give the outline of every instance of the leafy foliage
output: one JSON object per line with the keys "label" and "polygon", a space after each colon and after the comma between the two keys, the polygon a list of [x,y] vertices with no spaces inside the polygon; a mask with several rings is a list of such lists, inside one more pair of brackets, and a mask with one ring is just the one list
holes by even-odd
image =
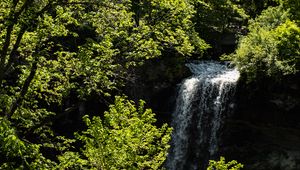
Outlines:
{"label": "leafy foliage", "polygon": [[172,48],[182,55],[189,55],[195,51],[202,51],[208,47],[196,34],[190,19],[194,13],[191,5],[184,1],[179,0],[169,1],[142,1],[136,5],[142,9],[137,11],[134,7],[135,1],[97,1],[93,3],[86,0],[84,1],[50,1],[26,1],[26,3],[5,1],[1,2],[3,6],[7,6],[8,10],[3,10],[3,19],[0,26],[5,31],[1,31],[2,52],[1,59],[0,79],[4,84],[9,74],[16,74],[15,79],[19,82],[18,86],[24,89],[15,87],[13,96],[21,95],[20,98],[37,98],[44,101],[49,105],[53,103],[61,103],[62,99],[68,95],[70,91],[76,90],[79,97],[83,98],[94,92],[107,95],[113,90],[122,85],[128,68],[143,63],[144,59],[154,58],[160,56],[162,51]]}
{"label": "leafy foliage", "polygon": [[[61,164],[62,167],[73,167],[79,164],[89,165],[93,169],[104,169],[102,170],[111,169],[159,169],[166,158],[167,152],[169,148],[169,143],[171,130],[165,123],[161,128],[157,128],[154,124],[156,121],[154,117],[155,116],[150,109],[144,109],[144,102],[140,101],[139,106],[136,107],[134,103],[122,97],[116,97],[115,104],[110,106],[110,110],[104,113],[104,121],[99,117],[95,117],[91,120],[87,116],[83,117],[89,130],[84,131],[82,135],[78,135],[78,137],[84,144],[83,155],[88,159],[86,160],[79,159],[77,155],[77,159],[81,160],[80,163],[72,161],[63,161]],[[76,156],[77,153],[72,153],[68,152],[59,159],[64,160],[69,160],[70,156]]]}
{"label": "leafy foliage", "polygon": [[[195,53],[201,54],[208,46],[196,33],[191,19],[194,13],[193,5],[184,0],[159,1],[111,0],[5,0],[0,2],[0,118],[8,124],[1,124],[5,142],[17,144],[7,145],[6,152],[18,153],[14,147],[25,152],[31,152],[37,155],[52,157],[52,153],[63,153],[72,141],[56,134],[52,129],[53,121],[60,116],[69,114],[69,110],[74,110],[78,112],[77,102],[87,100],[91,95],[102,96],[110,96],[118,92],[127,80],[130,68],[143,64],[145,60],[161,57],[162,54],[171,51],[187,57]],[[23,152],[24,159],[19,155],[8,157],[0,163],[12,161],[17,156],[23,161],[22,166],[36,159],[31,157],[26,160]],[[38,149],[32,151],[25,149],[20,149],[26,140]],[[9,127],[13,130],[10,135],[3,131]],[[70,160],[78,155],[70,153],[67,160]],[[11,169],[18,168],[19,163],[15,163]],[[156,157],[158,162],[164,159]]]}
{"label": "leafy foliage", "polygon": [[300,6],[300,2],[297,0],[276,0],[281,4],[282,4],[285,9],[289,10],[289,12],[293,15],[291,16],[299,25],[299,20],[300,14],[299,10]]}
{"label": "leafy foliage", "polygon": [[251,18],[255,18],[257,16],[261,14],[261,12],[271,6],[276,6],[280,3],[279,2],[278,0],[262,0],[264,1],[258,0],[250,0],[252,1],[246,0],[241,0],[237,2],[245,11]]}
{"label": "leafy foliage", "polygon": [[196,25],[197,31],[205,38],[211,41],[216,38],[216,34],[221,34],[225,32],[233,32],[240,31],[238,27],[249,17],[245,11],[240,4],[235,1],[229,0],[213,0],[209,1],[201,0],[191,0],[195,6],[197,12],[194,18],[194,21]]}
{"label": "leafy foliage", "polygon": [[[122,88],[130,76],[132,68],[142,65],[146,60],[157,59],[167,56],[178,57],[174,61],[181,61],[193,55],[202,56],[204,51],[210,47],[203,39],[214,40],[216,34],[239,31],[249,16],[255,16],[269,5],[274,3],[274,0],[263,1],[202,0],[61,0],[1,0],[0,5],[0,157],[1,169],[131,169],[160,169],[168,152],[171,129],[164,125],[160,128],[155,127],[156,120],[151,110],[145,109],[142,100],[138,106],[126,98],[117,97],[114,105],[110,106],[103,119],[99,117],[84,117],[88,129],[78,135],[76,139],[69,139],[56,133],[53,129],[53,122],[63,116],[73,113],[81,117],[78,103],[88,100],[90,96],[105,97],[122,93]],[[299,69],[299,47],[300,41],[299,14],[299,2],[295,0],[277,1],[282,5],[265,10],[255,20],[250,21],[249,34],[240,39],[239,46],[235,53],[229,57],[251,80],[266,75],[277,78],[281,75],[295,74]],[[220,162],[212,162],[211,166],[219,164],[228,166],[221,157]],[[83,148],[75,147],[79,142],[83,144]],[[250,3],[251,10],[244,8]]]}
{"label": "leafy foliage", "polygon": [[229,57],[240,69],[244,73],[247,75],[247,80],[252,81],[266,76],[278,79],[285,75],[294,74],[299,71],[300,33],[299,27],[294,21],[290,20],[291,14],[281,6],[270,7],[249,24],[249,34],[240,38],[239,45],[235,53]]}
{"label": "leafy foliage", "polygon": [[43,157],[39,150],[40,149],[40,145],[30,143],[29,141],[25,141],[20,139],[16,133],[15,129],[12,127],[10,122],[4,118],[0,118],[0,159],[0,169],[30,169],[28,168],[37,169],[48,169],[54,166],[54,162],[51,161]]}
{"label": "leafy foliage", "polygon": [[231,161],[226,163],[225,158],[223,157],[221,157],[219,161],[210,160],[209,163],[209,168],[208,166],[207,170],[239,170],[244,167],[243,166],[243,165],[234,160]]}

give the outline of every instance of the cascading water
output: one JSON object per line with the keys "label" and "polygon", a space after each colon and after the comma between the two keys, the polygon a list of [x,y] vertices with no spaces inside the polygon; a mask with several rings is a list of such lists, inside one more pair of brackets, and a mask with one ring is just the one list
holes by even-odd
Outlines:
{"label": "cascading water", "polygon": [[176,108],[172,118],[172,125],[174,129],[172,136],[172,147],[166,163],[167,170],[198,170],[206,167],[202,164],[207,164],[208,159],[214,159],[218,150],[218,133],[221,127],[223,117],[230,111],[233,106],[232,100],[234,95],[235,89],[239,76],[239,72],[235,69],[231,68],[216,62],[201,62],[197,63],[191,63],[187,65],[193,74],[193,76],[184,80],[180,87],[180,88],[176,102]]}

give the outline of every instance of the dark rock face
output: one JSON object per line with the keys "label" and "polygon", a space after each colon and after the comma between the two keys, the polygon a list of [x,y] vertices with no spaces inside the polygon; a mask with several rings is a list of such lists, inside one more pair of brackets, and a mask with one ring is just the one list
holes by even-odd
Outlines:
{"label": "dark rock face", "polygon": [[176,54],[173,56],[165,56],[161,58],[157,59],[152,59],[145,62],[145,64],[133,71],[134,77],[133,81],[127,83],[126,87],[125,92],[130,98],[136,101],[143,98],[147,103],[147,107],[152,108],[153,112],[156,113],[159,124],[167,122],[170,123],[171,119],[171,115],[175,106],[177,86],[184,78],[188,77],[192,74],[185,65],[185,60],[183,56],[175,56]]}
{"label": "dark rock face", "polygon": [[223,143],[221,154],[230,159],[235,159],[244,164],[246,170],[264,170],[268,169],[277,170],[296,170],[300,168],[300,131],[295,129],[272,126],[254,125],[247,122],[239,121],[235,120],[233,121],[227,122],[225,135],[223,134]]}
{"label": "dark rock face", "polygon": [[300,170],[300,96],[299,75],[288,78],[279,84],[272,81],[267,80],[256,86],[247,85],[241,82],[237,94],[237,108],[235,114],[230,116],[225,122],[225,126],[221,136],[222,142],[220,148],[221,155],[225,156],[228,159],[235,159],[244,164],[246,170],[264,170],[268,169],[277,170]]}

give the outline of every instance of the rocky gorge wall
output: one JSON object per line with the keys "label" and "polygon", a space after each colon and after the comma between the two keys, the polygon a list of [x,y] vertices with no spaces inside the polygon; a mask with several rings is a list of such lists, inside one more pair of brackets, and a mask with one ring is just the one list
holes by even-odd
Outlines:
{"label": "rocky gorge wall", "polygon": [[251,85],[241,81],[238,88],[237,93],[236,110],[234,114],[229,116],[225,121],[225,126],[221,136],[222,141],[220,153],[228,159],[235,159],[244,164],[245,164],[245,170],[296,170],[300,169],[300,96],[299,75],[289,77],[279,83],[269,80],[265,80]]}
{"label": "rocky gorge wall", "polygon": [[167,122],[167,123],[171,123],[171,115],[174,110],[176,99],[176,92],[178,88],[178,84],[185,78],[193,74],[189,70],[185,65],[185,60],[183,56],[175,56],[175,53],[174,56],[167,56],[157,59],[153,59],[146,61],[144,65],[134,70],[134,77],[133,81],[127,83],[126,87],[125,92],[130,98],[136,101],[142,99],[146,101],[147,107],[150,107],[157,116],[159,124]]}

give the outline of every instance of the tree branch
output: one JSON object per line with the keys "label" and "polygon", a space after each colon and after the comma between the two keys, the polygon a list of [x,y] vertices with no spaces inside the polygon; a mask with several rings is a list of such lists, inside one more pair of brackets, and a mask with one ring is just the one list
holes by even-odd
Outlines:
{"label": "tree branch", "polygon": [[[23,27],[18,34],[17,39],[15,43],[11,52],[10,51],[9,59],[4,69],[4,74],[1,76],[4,76],[10,68],[15,60],[16,54],[17,56],[17,51],[18,49],[24,34],[26,32],[27,28]],[[4,77],[0,77],[0,81],[2,78]]]}
{"label": "tree branch", "polygon": [[[25,24],[20,31],[17,37],[17,39],[15,43],[11,52],[10,53],[9,60],[5,67],[3,71],[4,73],[0,75],[0,80],[2,80],[4,75],[5,75],[6,71],[10,70],[9,69],[12,65],[15,59],[16,58],[14,58],[16,54],[24,34],[29,27]],[[52,5],[50,1],[43,9],[36,13],[36,15],[33,15],[32,18],[29,18],[30,21],[34,20],[40,16],[46,11],[50,9],[51,5]]]}
{"label": "tree branch", "polygon": [[17,99],[13,104],[11,108],[10,113],[9,111],[6,115],[9,120],[13,114],[21,103],[23,101],[24,97],[26,94],[29,88],[30,84],[32,81],[36,73],[37,67],[37,61],[34,61],[32,64],[31,70],[29,75],[26,79],[22,88],[20,95]]}
{"label": "tree branch", "polygon": [[[10,14],[11,18],[9,22],[6,30],[6,34],[5,41],[0,54],[0,84],[2,84],[3,78],[6,70],[4,69],[6,68],[5,64],[8,50],[11,42],[11,38],[13,29],[19,18],[19,17],[24,10],[29,7],[29,6],[33,0],[27,0],[23,5],[20,10],[16,13],[15,14],[13,9]],[[14,1],[14,9],[16,5],[17,5],[18,1]]]}

